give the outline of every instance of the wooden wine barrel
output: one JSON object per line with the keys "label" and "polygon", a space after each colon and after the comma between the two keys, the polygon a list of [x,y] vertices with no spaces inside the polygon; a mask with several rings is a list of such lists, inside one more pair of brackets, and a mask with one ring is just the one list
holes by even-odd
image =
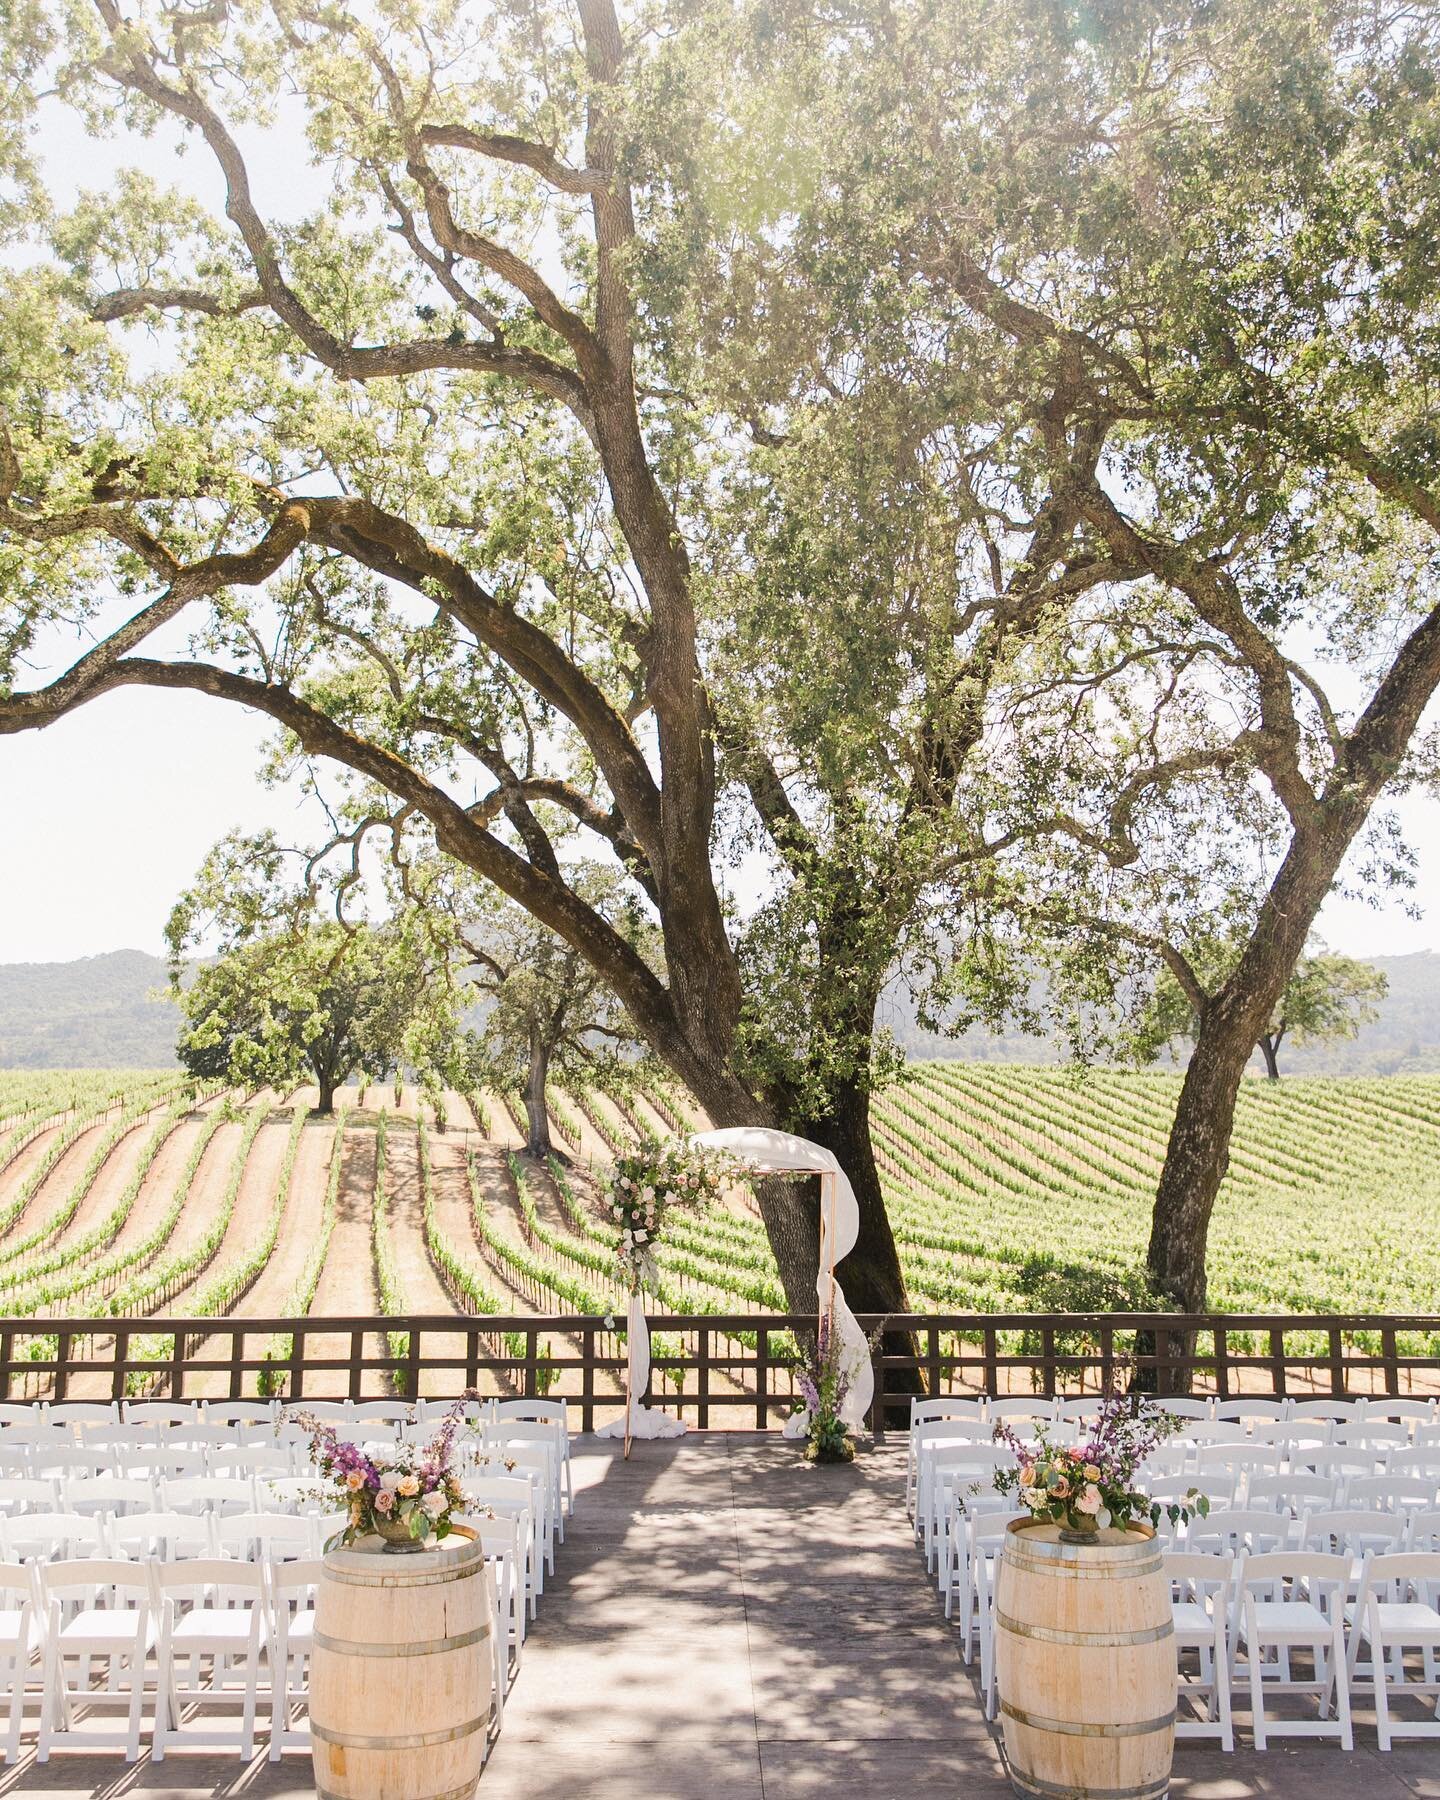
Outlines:
{"label": "wooden wine barrel", "polygon": [[1158,1542],[1149,1526],[1101,1530],[1090,1544],[1063,1543],[1055,1524],[1014,1521],[1008,1528],[995,1599],[996,1667],[1007,1759],[1015,1793],[1050,1800],[1158,1800],[1169,1791],[1176,1706],[1176,1673],[1172,1606]]}
{"label": "wooden wine barrel", "polygon": [[471,1800],[480,1777],[486,1740],[491,1684],[491,1613],[487,1602],[483,1548],[467,1531],[424,1551],[398,1555],[354,1548],[327,1551],[318,1588],[310,1683],[310,1710],[315,1788],[321,1800]]}

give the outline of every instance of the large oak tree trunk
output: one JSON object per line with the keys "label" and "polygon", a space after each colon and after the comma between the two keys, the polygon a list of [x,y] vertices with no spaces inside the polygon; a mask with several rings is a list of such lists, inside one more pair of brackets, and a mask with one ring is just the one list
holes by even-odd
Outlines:
{"label": "large oak tree trunk", "polygon": [[549,1156],[552,1150],[546,1096],[548,1081],[549,1050],[537,1030],[530,1033],[528,1077],[525,1092],[525,1106],[527,1118],[527,1149],[532,1156],[541,1159]]}
{"label": "large oak tree trunk", "polygon": [[1278,1053],[1280,1038],[1278,1033],[1261,1035],[1259,1045],[1265,1062],[1267,1077],[1272,1080],[1279,1080]]}

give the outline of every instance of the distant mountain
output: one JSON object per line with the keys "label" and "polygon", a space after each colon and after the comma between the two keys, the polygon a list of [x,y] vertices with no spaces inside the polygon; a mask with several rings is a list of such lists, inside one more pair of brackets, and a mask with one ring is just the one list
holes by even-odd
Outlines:
{"label": "distant mountain", "polygon": [[[1281,1074],[1390,1074],[1440,1071],[1440,953],[1422,952],[1406,955],[1365,959],[1388,976],[1389,991],[1374,1022],[1363,1026],[1354,1040],[1304,1047],[1284,1043],[1280,1053]],[[1055,1036],[973,1029],[951,1039],[921,1029],[904,997],[890,994],[882,1007],[882,1018],[910,1057],[1039,1064],[1056,1064],[1068,1060],[1068,1047]],[[1255,1067],[1263,1067],[1257,1053]]]}
{"label": "distant mountain", "polygon": [[[124,950],[72,962],[0,965],[0,1067],[173,1067],[180,1014],[171,1001],[152,997],[169,982],[165,960],[134,950]],[[1308,1048],[1282,1046],[1281,1073],[1386,1074],[1440,1071],[1440,953],[1425,952],[1368,959],[1389,977],[1390,990],[1375,1019],[1354,1041]],[[974,1029],[952,1039],[922,1031],[903,997],[890,995],[884,1004],[882,1018],[911,1057],[1047,1064],[1066,1061],[1067,1049],[1057,1038]]]}
{"label": "distant mountain", "polygon": [[123,950],[70,962],[0,965],[0,1068],[165,1067],[176,1065],[175,1044],[181,1015],[171,1001],[150,997],[169,983],[165,960],[136,950]]}

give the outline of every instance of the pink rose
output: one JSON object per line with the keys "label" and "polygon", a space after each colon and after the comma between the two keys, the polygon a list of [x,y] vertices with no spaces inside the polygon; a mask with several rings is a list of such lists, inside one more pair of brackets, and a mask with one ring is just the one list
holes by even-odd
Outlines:
{"label": "pink rose", "polygon": [[392,1490],[386,1489],[381,1491],[376,1495],[374,1503],[375,1509],[382,1514],[389,1514],[395,1506],[395,1495]]}
{"label": "pink rose", "polygon": [[1084,1514],[1091,1515],[1098,1514],[1101,1508],[1101,1497],[1099,1489],[1093,1483],[1086,1486],[1075,1502],[1076,1509]]}

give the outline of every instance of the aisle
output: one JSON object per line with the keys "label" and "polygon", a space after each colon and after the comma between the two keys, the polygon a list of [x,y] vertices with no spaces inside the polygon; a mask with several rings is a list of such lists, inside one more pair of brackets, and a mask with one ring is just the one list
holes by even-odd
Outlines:
{"label": "aisle", "polygon": [[794,1800],[804,1796],[932,1800],[959,1792],[985,1800],[1011,1792],[953,1642],[922,1580],[902,1508],[903,1450],[889,1449],[850,1468],[807,1469],[794,1446],[774,1438],[717,1432],[675,1441],[636,1444],[629,1465],[610,1446],[576,1445],[576,1476],[583,1489],[480,1792],[483,1800]]}

